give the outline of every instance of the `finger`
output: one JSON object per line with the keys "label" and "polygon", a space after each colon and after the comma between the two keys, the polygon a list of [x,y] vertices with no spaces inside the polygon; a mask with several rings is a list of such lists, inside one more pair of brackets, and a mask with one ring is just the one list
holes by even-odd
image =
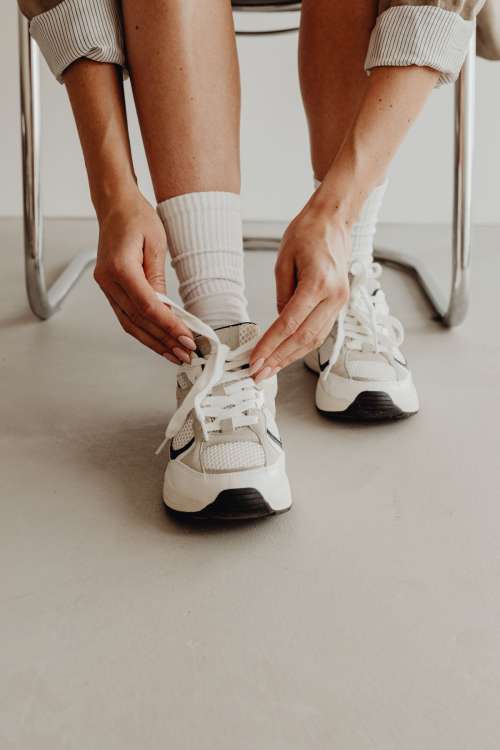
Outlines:
{"label": "finger", "polygon": [[268,370],[282,369],[292,362],[320,346],[334,322],[336,309],[332,307],[331,301],[323,301],[314,310],[292,336],[291,336],[273,352],[264,363],[262,372]]}
{"label": "finger", "polygon": [[[124,291],[117,284],[113,283],[109,288],[110,295],[128,318],[137,326],[164,345],[164,350],[168,350],[178,358],[186,362],[190,361],[191,352],[181,346],[177,340],[150,321],[142,317]],[[182,351],[182,356],[177,356],[173,349],[177,349],[179,355]]]}
{"label": "finger", "polygon": [[164,345],[144,330],[140,328],[134,323],[130,319],[112,298],[108,297],[110,304],[114,311],[123,330],[144,345],[156,353],[167,358],[172,362],[178,365],[182,364],[173,355],[165,351]]}
{"label": "finger", "polygon": [[295,269],[294,262],[282,261],[278,258],[275,269],[276,287],[276,297],[278,314],[280,314],[288,303],[293,295],[296,287]]}
{"label": "finger", "polygon": [[287,339],[294,334],[304,321],[323,299],[305,282],[299,283],[296,291],[277,319],[271,326],[257,344],[251,355],[250,363],[254,366],[262,361],[266,361],[275,350]]}
{"label": "finger", "polygon": [[[279,370],[297,359],[320,347],[324,342],[335,323],[339,314],[346,304],[349,296],[349,286],[339,285],[335,292],[330,294],[328,298],[322,302],[305,322],[296,335],[283,345],[283,352],[279,351],[278,356],[283,360]],[[291,350],[294,340],[297,345],[296,350]],[[271,359],[275,356],[273,352]]]}
{"label": "finger", "polygon": [[[325,340],[332,329],[334,321],[333,322],[329,321],[321,328],[317,335],[317,344],[311,348],[308,346],[300,345],[294,349],[289,348],[285,351],[278,353],[278,358],[281,363],[268,367],[263,368],[269,373],[266,377],[276,374],[281,370],[287,367],[294,362],[304,357],[312,350],[318,348]],[[256,377],[256,382],[260,382],[261,378],[258,381]]]}
{"label": "finger", "polygon": [[[164,303],[160,301],[146,279],[141,264],[120,270],[118,278],[115,279],[131,300],[141,316],[151,321],[164,331],[179,341],[182,345],[186,345],[187,339],[194,343],[190,345],[195,348],[193,337],[191,332]],[[186,338],[185,342],[179,340],[181,336]]]}
{"label": "finger", "polygon": [[[96,278],[102,290],[110,302],[114,302],[119,307],[122,312],[136,328],[140,328],[149,336],[157,340],[162,346],[164,352],[169,351],[175,358],[177,363],[179,360],[185,363],[190,362],[192,350],[195,345],[192,338],[182,337],[182,341],[179,341],[147,319],[142,316],[124,290],[116,283],[110,280],[109,274],[102,277],[98,274]],[[119,322],[123,323],[121,317]]]}

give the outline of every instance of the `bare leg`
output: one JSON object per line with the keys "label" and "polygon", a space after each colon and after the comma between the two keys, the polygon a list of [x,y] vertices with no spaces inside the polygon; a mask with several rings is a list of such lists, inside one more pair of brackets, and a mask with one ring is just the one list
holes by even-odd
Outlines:
{"label": "bare leg", "polygon": [[375,15],[375,0],[304,0],[300,62],[302,88],[311,136],[313,165],[321,186],[288,228],[281,246],[276,269],[278,307],[280,316],[262,338],[252,354],[252,362],[264,360],[263,367],[280,368],[303,356],[323,341],[349,294],[348,274],[351,252],[351,232],[368,194],[381,183],[392,160],[402,141],[439,79],[439,71],[417,66],[377,68],[366,78],[362,68]]}
{"label": "bare leg", "polygon": [[249,320],[244,289],[242,229],[240,203],[239,129],[240,109],[240,80],[230,0],[151,0],[147,3],[123,0],[125,33],[131,79],[147,157],[158,203],[158,212],[165,226],[172,263],[179,281],[179,292],[186,309],[213,327],[217,327]]}
{"label": "bare leg", "polygon": [[349,0],[347,11],[345,2],[332,2],[328,0],[303,0],[299,53],[299,69],[302,95],[310,132],[311,154],[314,173],[317,179],[322,180],[330,167],[357,115],[367,88],[368,78],[364,69],[364,62],[371,32],[377,16],[377,2],[373,0]]}
{"label": "bare leg", "polygon": [[350,223],[355,219],[366,195],[383,177],[402,140],[426,101],[439,76],[437,71],[416,66],[375,69],[368,77],[363,68],[370,35],[376,19],[378,3],[374,0],[304,0],[300,52],[300,74],[303,97],[310,130],[313,165],[318,179],[326,181],[315,204],[329,203],[344,210],[346,221]]}
{"label": "bare leg", "polygon": [[147,4],[134,0],[122,0],[127,50],[131,79],[151,174],[158,202],[179,194],[207,191],[221,191],[240,193],[239,146],[240,82],[230,0],[148,0]]}

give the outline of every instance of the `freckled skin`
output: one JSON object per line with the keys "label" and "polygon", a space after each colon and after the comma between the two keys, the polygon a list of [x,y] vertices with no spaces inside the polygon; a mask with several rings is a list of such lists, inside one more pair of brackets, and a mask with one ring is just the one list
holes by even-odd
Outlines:
{"label": "freckled skin", "polygon": [[[281,315],[264,335],[252,354],[252,362],[264,358],[263,367],[285,366],[306,353],[300,343],[300,332],[305,329],[321,338],[324,332],[324,320],[331,327],[344,298],[342,269],[348,268],[350,252],[350,231],[369,192],[384,179],[388,167],[415,116],[419,113],[438,79],[438,72],[416,67],[374,69],[368,78],[364,70],[364,60],[377,9],[371,0],[336,0],[303,0],[299,61],[302,93],[309,127],[314,172],[321,185],[287,230],[279,253],[276,279]],[[324,291],[305,293],[306,279],[315,283],[315,264],[318,277],[328,269],[328,257],[334,261]],[[289,335],[291,319],[296,332]],[[326,310],[322,319],[320,312],[321,305]]]}
{"label": "freckled skin", "polygon": [[[225,0],[181,0],[149,0],[145,2],[121,0],[129,70],[144,143],[157,202],[179,194],[208,191],[240,192],[239,145],[240,83],[231,4]],[[138,29],[139,33],[131,34],[130,29]],[[154,67],[150,64],[154,55]]]}
{"label": "freckled skin", "polygon": [[[300,82],[309,128],[313,170],[322,184],[290,226],[278,258],[277,279],[280,318],[262,338],[252,356],[252,361],[263,358],[265,367],[273,363],[272,354],[284,344],[290,349],[286,364],[304,355],[299,328],[306,327],[309,339],[327,333],[346,298],[347,272],[350,255],[350,230],[369,191],[384,179],[387,168],[409,127],[422,108],[440,74],[419,67],[375,68],[368,77],[363,67],[369,40],[377,17],[378,5],[372,0],[303,0],[300,41]],[[240,192],[239,138],[240,114],[240,84],[231,6],[229,0],[150,0],[146,3],[122,0],[122,6],[128,67],[156,198],[159,202],[178,194],[207,191]],[[121,77],[115,67],[78,60],[63,77],[73,102],[94,201],[99,214],[113,217],[106,241],[108,256],[131,244],[129,225],[116,220],[122,205],[132,205],[135,219],[133,264],[125,269],[134,284],[149,277],[151,260],[162,256],[166,237],[158,230],[158,218],[151,206],[146,208],[136,182],[129,145]],[[164,311],[167,348],[171,356],[180,339],[179,321]],[[101,266],[102,287],[109,287],[108,266]],[[155,252],[145,251],[153,236]],[[290,314],[297,324],[290,335]],[[146,325],[154,339],[156,328]],[[159,265],[154,277],[160,279]]]}

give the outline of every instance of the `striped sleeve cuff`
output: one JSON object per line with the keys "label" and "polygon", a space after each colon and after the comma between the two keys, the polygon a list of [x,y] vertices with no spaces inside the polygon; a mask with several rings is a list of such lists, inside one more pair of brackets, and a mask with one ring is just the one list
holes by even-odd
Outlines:
{"label": "striped sleeve cuff", "polygon": [[441,73],[438,85],[455,81],[464,62],[469,41],[474,29],[474,22],[465,20],[457,13],[433,6],[404,5],[390,8],[382,13],[378,18],[370,40],[365,66],[367,72],[376,67],[401,66],[420,66],[429,67]]}
{"label": "striped sleeve cuff", "polygon": [[96,61],[117,64],[124,67],[125,61],[122,27],[116,0],[64,0],[52,9],[33,18],[30,24],[30,33],[38,44],[51,70],[60,82],[64,71],[71,63],[81,58],[86,58]]}

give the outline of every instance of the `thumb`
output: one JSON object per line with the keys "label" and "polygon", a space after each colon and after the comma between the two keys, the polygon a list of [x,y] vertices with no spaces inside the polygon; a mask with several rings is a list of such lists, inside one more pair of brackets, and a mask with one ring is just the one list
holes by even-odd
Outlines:
{"label": "thumb", "polygon": [[156,291],[165,294],[166,290],[165,271],[166,251],[164,246],[157,241],[145,238],[144,245],[144,258],[143,263],[144,269],[144,273],[149,284]]}

